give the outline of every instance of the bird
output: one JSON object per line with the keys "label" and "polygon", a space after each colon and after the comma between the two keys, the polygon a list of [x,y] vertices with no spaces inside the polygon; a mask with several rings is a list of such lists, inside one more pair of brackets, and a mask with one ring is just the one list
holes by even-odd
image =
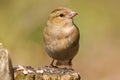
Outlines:
{"label": "bird", "polygon": [[[44,46],[47,54],[53,59],[50,65],[53,67],[64,66],[68,67],[68,69],[72,69],[72,61],[75,56],[77,53],[79,49],[79,45],[80,33],[79,29],[74,23],[73,19],[78,13],[74,11],[71,10],[71,9],[64,7],[60,7],[55,9],[50,13],[50,15],[48,19],[47,24],[44,28],[43,34]],[[55,60],[56,60],[56,64],[54,65]]]}

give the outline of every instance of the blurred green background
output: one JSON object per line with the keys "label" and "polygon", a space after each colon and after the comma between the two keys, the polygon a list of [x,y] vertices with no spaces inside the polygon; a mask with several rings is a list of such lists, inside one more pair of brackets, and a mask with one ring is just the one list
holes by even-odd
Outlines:
{"label": "blurred green background", "polygon": [[79,27],[81,35],[79,52],[73,60],[73,68],[81,74],[82,80],[120,80],[120,1],[118,0],[58,0],[7,0],[0,0],[0,42],[4,44],[4,47],[8,49],[10,53],[13,63],[14,66],[19,65],[30,65],[36,67],[42,66],[45,65],[49,65],[52,59],[45,53],[43,42],[43,29],[46,25],[46,22],[48,18],[51,11],[58,7],[67,7],[79,13],[74,19],[75,24]]}

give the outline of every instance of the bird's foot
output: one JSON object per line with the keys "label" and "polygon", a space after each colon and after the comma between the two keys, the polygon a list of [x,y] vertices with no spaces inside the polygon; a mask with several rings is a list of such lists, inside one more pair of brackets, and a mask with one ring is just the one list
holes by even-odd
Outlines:
{"label": "bird's foot", "polygon": [[59,67],[52,64],[50,66],[54,68],[58,68]]}

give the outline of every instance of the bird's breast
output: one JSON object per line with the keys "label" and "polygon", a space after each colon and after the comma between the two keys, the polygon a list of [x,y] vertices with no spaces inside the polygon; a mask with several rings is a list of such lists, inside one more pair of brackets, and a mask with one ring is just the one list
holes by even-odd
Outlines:
{"label": "bird's breast", "polygon": [[73,26],[74,27],[70,26],[72,27],[67,27],[63,28],[59,29],[61,28],[58,29],[54,28],[56,29],[51,29],[51,31],[49,31],[49,33],[47,37],[46,38],[47,40],[45,45],[47,46],[45,47],[52,51],[54,52],[58,52],[66,50],[72,45],[75,40],[75,38],[76,38],[78,37],[74,37],[78,34],[74,31],[76,31],[76,28]]}

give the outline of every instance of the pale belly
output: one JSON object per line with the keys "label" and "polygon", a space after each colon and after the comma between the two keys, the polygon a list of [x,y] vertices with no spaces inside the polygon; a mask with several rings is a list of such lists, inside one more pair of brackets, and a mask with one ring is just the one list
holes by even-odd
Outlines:
{"label": "pale belly", "polygon": [[61,40],[57,40],[51,41],[51,43],[45,46],[45,48],[49,56],[55,59],[60,60],[68,60],[73,58],[77,53],[79,46],[79,42],[77,45],[73,45],[74,43],[68,39],[65,39]]}

